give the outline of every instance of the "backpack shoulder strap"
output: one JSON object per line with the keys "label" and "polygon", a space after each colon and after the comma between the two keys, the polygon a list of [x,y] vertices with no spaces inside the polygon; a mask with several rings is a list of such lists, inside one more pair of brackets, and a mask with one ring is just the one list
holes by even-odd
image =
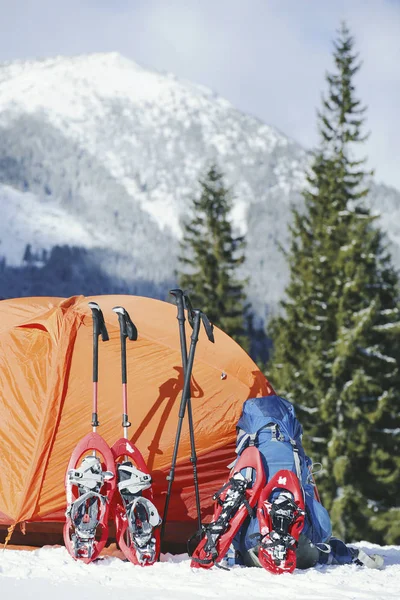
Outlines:
{"label": "backpack shoulder strap", "polygon": [[301,488],[302,488],[302,477],[301,466],[300,462],[299,449],[295,440],[291,438],[290,437],[290,442],[292,446],[295,465],[297,477],[298,477]]}

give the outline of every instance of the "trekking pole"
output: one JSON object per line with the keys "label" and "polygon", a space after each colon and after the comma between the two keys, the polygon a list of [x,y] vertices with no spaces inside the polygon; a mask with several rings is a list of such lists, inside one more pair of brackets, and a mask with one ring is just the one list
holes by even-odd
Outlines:
{"label": "trekking pole", "polygon": [[128,419],[127,390],[127,375],[126,352],[126,339],[128,338],[132,341],[136,341],[138,334],[137,330],[128,313],[123,307],[117,306],[112,309],[118,316],[120,331],[121,353],[122,392],[123,407],[122,420],[122,425],[124,432],[124,438],[128,440],[128,429],[131,425]]}
{"label": "trekking pole", "polygon": [[[191,377],[194,360],[196,346],[198,339],[201,321],[206,325],[202,317],[201,311],[197,309],[191,309],[191,305],[189,305],[191,311],[188,315],[188,321],[193,323],[193,331],[191,337],[191,341],[189,353],[187,360],[186,371],[185,375],[180,407],[178,418],[178,424],[175,441],[172,459],[170,472],[167,477],[168,485],[161,532],[161,540],[163,540],[172,487],[174,479],[178,450],[185,411],[187,402],[190,397],[190,389]],[[207,327],[206,331],[211,334],[210,341],[214,341],[212,333],[212,327],[206,317]],[[197,469],[196,476],[197,478]]]}
{"label": "trekking pole", "polygon": [[89,302],[88,304],[92,312],[93,324],[93,394],[92,423],[93,432],[96,432],[96,430],[99,425],[97,408],[98,404],[98,339],[100,334],[103,341],[108,341],[109,337],[105,323],[103,314],[98,304],[94,302]]}
{"label": "trekking pole", "polygon": [[177,319],[179,323],[180,342],[182,359],[183,372],[185,376],[187,364],[187,348],[186,341],[185,320],[185,314],[184,293],[181,289],[177,288],[178,289],[172,289],[169,293],[175,298],[177,307]]}
{"label": "trekking pole", "polygon": [[[197,466],[197,458],[195,446],[194,429],[191,403],[190,380],[189,383],[187,401],[189,428],[191,447],[191,460],[193,467],[193,473],[198,520],[198,528],[199,536],[202,529],[200,499]],[[195,312],[193,308],[188,295],[184,292],[183,298],[188,314],[188,321],[192,328],[194,327]],[[200,311],[200,316],[208,338],[214,344],[213,327],[204,313]]]}
{"label": "trekking pole", "polygon": [[[170,291],[170,294],[175,297],[178,311],[177,317],[179,324],[180,342],[182,358],[183,376],[185,381],[187,367],[187,349],[185,325],[185,309],[190,305],[190,310],[193,310],[190,304],[191,303],[186,301],[186,294],[179,288]],[[197,470],[197,457],[195,447],[194,428],[190,392],[186,402],[187,406],[189,430],[191,449],[191,460],[193,467],[193,472],[195,492],[196,505],[198,524],[198,530],[200,531],[202,526],[201,517],[201,511],[199,490]],[[189,318],[193,325],[192,315],[192,311]]]}

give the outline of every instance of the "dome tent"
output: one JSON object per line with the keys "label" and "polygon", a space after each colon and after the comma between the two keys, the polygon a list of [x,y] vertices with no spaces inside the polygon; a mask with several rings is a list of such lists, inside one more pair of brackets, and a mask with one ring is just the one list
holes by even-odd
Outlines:
{"label": "dome tent", "polygon": [[[92,321],[88,301],[98,302],[103,311],[110,338],[108,342],[99,342],[99,434],[111,445],[121,436],[120,343],[118,321],[111,309],[116,305],[125,306],[138,330],[138,340],[127,344],[129,415],[132,425],[129,431],[131,441],[140,449],[154,477],[155,504],[162,513],[177,424],[183,380],[178,326],[175,305],[148,298],[129,296],[100,296],[87,298],[80,296],[67,299],[44,297],[0,301],[0,526],[4,530],[18,523],[27,523],[27,532],[36,530],[32,524],[41,524],[41,532],[54,530],[54,524],[63,523],[66,504],[64,482],[66,466],[75,445],[91,430],[92,364]],[[270,395],[274,391],[249,356],[227,335],[215,327],[215,344],[209,344],[204,332],[200,333],[192,376],[192,403],[203,519],[212,513],[212,494],[226,480],[228,464],[234,453],[235,427],[245,400],[250,397]],[[184,541],[197,527],[188,427],[186,418],[183,427],[165,540],[178,543]]]}

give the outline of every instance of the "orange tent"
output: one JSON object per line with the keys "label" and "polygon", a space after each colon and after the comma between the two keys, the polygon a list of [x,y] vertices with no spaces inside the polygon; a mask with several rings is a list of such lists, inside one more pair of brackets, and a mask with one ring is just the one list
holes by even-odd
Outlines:
{"label": "orange tent", "polygon": [[[80,296],[67,299],[40,297],[0,301],[0,523],[3,527],[23,523],[51,522],[63,523],[66,504],[64,479],[67,463],[76,444],[91,430],[92,366],[92,321],[88,300],[96,301],[102,308],[110,338],[108,342],[99,342],[99,433],[111,446],[121,435],[120,340],[118,322],[112,307],[122,305],[127,309],[138,330],[138,341],[127,343],[128,391],[131,441],[139,448],[153,474],[156,505],[162,513],[178,418],[180,395],[183,385],[178,324],[175,305],[148,298],[128,296],[103,296],[87,298]],[[249,356],[228,336],[215,328],[215,344],[210,344],[202,330],[197,346],[192,381],[192,402],[203,518],[211,513],[213,492],[227,479],[227,466],[234,456],[235,427],[244,401],[250,397],[272,394],[273,390]],[[168,519],[167,539],[181,541],[194,531],[196,515],[188,427],[185,418]]]}

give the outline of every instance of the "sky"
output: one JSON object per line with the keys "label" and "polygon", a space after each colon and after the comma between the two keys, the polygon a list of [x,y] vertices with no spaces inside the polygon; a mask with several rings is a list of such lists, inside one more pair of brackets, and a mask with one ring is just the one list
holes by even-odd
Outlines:
{"label": "sky", "polygon": [[363,65],[355,80],[358,97],[368,106],[366,129],[371,134],[364,147],[369,167],[375,169],[376,181],[400,187],[400,0],[67,0],[0,0],[0,61],[90,53],[116,51],[146,67],[168,72],[211,88],[241,110],[257,117],[298,141],[308,149],[319,143],[315,112],[320,106],[322,93],[326,90],[325,73],[333,69],[332,44],[341,21],[345,19],[354,37]]}

